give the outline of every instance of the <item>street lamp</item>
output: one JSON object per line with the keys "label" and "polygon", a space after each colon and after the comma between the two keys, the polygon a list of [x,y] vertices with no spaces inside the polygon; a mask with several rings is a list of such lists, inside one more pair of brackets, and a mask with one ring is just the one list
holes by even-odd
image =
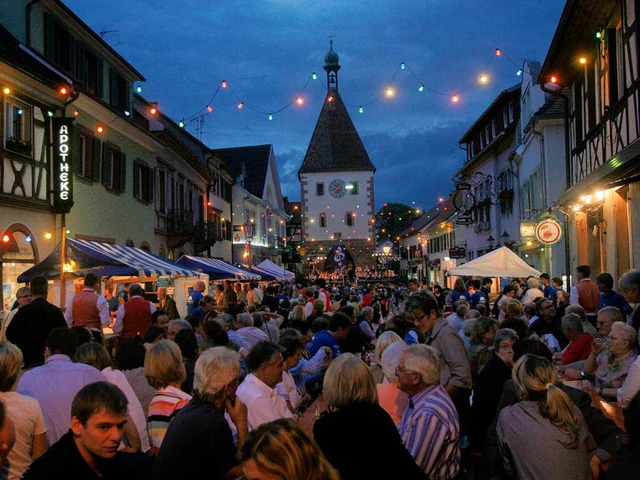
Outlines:
{"label": "street lamp", "polygon": [[388,267],[389,259],[391,251],[391,246],[387,244],[382,246],[382,250],[383,248],[384,258],[385,262],[384,263],[385,269],[384,276],[388,278]]}
{"label": "street lamp", "polygon": [[493,250],[494,248],[495,243],[495,239],[490,235],[487,239],[487,242],[490,250]]}
{"label": "street lamp", "polygon": [[251,266],[251,243],[254,238],[255,234],[255,224],[251,223],[246,223],[242,225],[246,243],[246,248],[248,255],[248,261],[249,269]]}

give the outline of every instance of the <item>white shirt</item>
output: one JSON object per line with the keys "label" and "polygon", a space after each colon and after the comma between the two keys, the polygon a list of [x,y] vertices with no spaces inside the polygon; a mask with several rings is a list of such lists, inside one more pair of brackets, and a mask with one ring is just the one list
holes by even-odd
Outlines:
{"label": "white shirt", "polygon": [[276,387],[278,393],[284,400],[289,402],[294,410],[297,410],[301,403],[302,399],[302,395],[296,385],[292,375],[288,371],[283,371],[282,380]]}
{"label": "white shirt", "polygon": [[617,400],[622,403],[624,407],[627,407],[629,403],[640,390],[640,356],[631,364],[626,378],[622,386],[617,391]]}
{"label": "white shirt", "polygon": [[239,386],[236,393],[242,402],[246,404],[248,412],[248,425],[250,430],[255,429],[261,425],[278,419],[287,418],[293,418],[293,414],[289,410],[284,399],[278,393],[276,389],[270,387],[250,373]]}
{"label": "white shirt", "polygon": [[[570,294],[569,303],[573,305],[578,304],[579,304],[579,293],[577,287],[578,286],[573,286],[570,291]],[[589,279],[588,278],[584,278],[579,281],[581,282],[585,281],[589,281]]]}
{"label": "white shirt", "polygon": [[112,367],[107,367],[101,371],[107,378],[109,382],[120,388],[127,398],[128,402],[128,412],[135,425],[139,435],[141,443],[141,451],[146,453],[150,448],[149,438],[147,428],[147,419],[140,402],[133,389],[122,371],[113,369]]}
{"label": "white shirt", "polygon": [[241,337],[249,344],[251,348],[256,344],[261,341],[269,341],[269,338],[265,332],[258,328],[253,326],[251,327],[244,327],[237,330],[236,333]]}
{"label": "white shirt", "polygon": [[[108,326],[110,323],[110,318],[108,302],[104,296],[99,295],[96,302],[96,306],[99,312],[99,316],[100,320],[102,326]],[[69,297],[64,315],[66,321],[68,326],[71,327],[73,324],[73,304],[75,293]],[[84,287],[83,291],[95,292],[95,289],[85,288]]]}
{"label": "white shirt", "polygon": [[522,303],[532,303],[535,299],[539,297],[543,297],[544,296],[543,292],[538,288],[537,287],[533,288],[529,288],[525,293],[522,299]]}
{"label": "white shirt", "polygon": [[[113,328],[114,333],[121,333],[123,329],[123,321],[125,310],[124,311],[125,303],[119,306]],[[148,302],[150,309],[151,315],[156,311],[156,307],[152,302]],[[140,296],[131,296],[130,299],[135,298],[143,298]]]}

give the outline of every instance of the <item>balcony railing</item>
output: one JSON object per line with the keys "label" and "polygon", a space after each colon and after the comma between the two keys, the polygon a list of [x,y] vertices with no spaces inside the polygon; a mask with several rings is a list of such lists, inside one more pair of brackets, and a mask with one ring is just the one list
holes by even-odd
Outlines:
{"label": "balcony railing", "polygon": [[174,209],[168,211],[167,215],[163,217],[159,217],[159,229],[169,234],[178,235],[192,235],[194,232],[194,216],[192,210]]}

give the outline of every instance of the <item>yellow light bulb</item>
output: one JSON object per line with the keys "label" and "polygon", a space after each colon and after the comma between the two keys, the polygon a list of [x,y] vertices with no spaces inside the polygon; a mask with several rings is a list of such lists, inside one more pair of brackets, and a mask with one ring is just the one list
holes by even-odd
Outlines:
{"label": "yellow light bulb", "polygon": [[395,90],[391,87],[387,87],[385,91],[385,93],[387,97],[391,97],[394,96],[395,92]]}

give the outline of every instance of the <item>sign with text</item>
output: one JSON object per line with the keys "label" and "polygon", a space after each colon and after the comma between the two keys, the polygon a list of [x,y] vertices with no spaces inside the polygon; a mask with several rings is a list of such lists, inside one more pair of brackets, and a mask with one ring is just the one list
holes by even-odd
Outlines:
{"label": "sign with text", "polygon": [[462,259],[466,258],[466,249],[463,247],[456,246],[449,249],[449,254],[448,256],[453,259]]}
{"label": "sign with text", "polygon": [[73,187],[72,150],[71,146],[72,140],[73,117],[55,117],[51,119],[52,125],[53,161],[53,205],[55,213],[68,213],[74,204],[73,197]]}

